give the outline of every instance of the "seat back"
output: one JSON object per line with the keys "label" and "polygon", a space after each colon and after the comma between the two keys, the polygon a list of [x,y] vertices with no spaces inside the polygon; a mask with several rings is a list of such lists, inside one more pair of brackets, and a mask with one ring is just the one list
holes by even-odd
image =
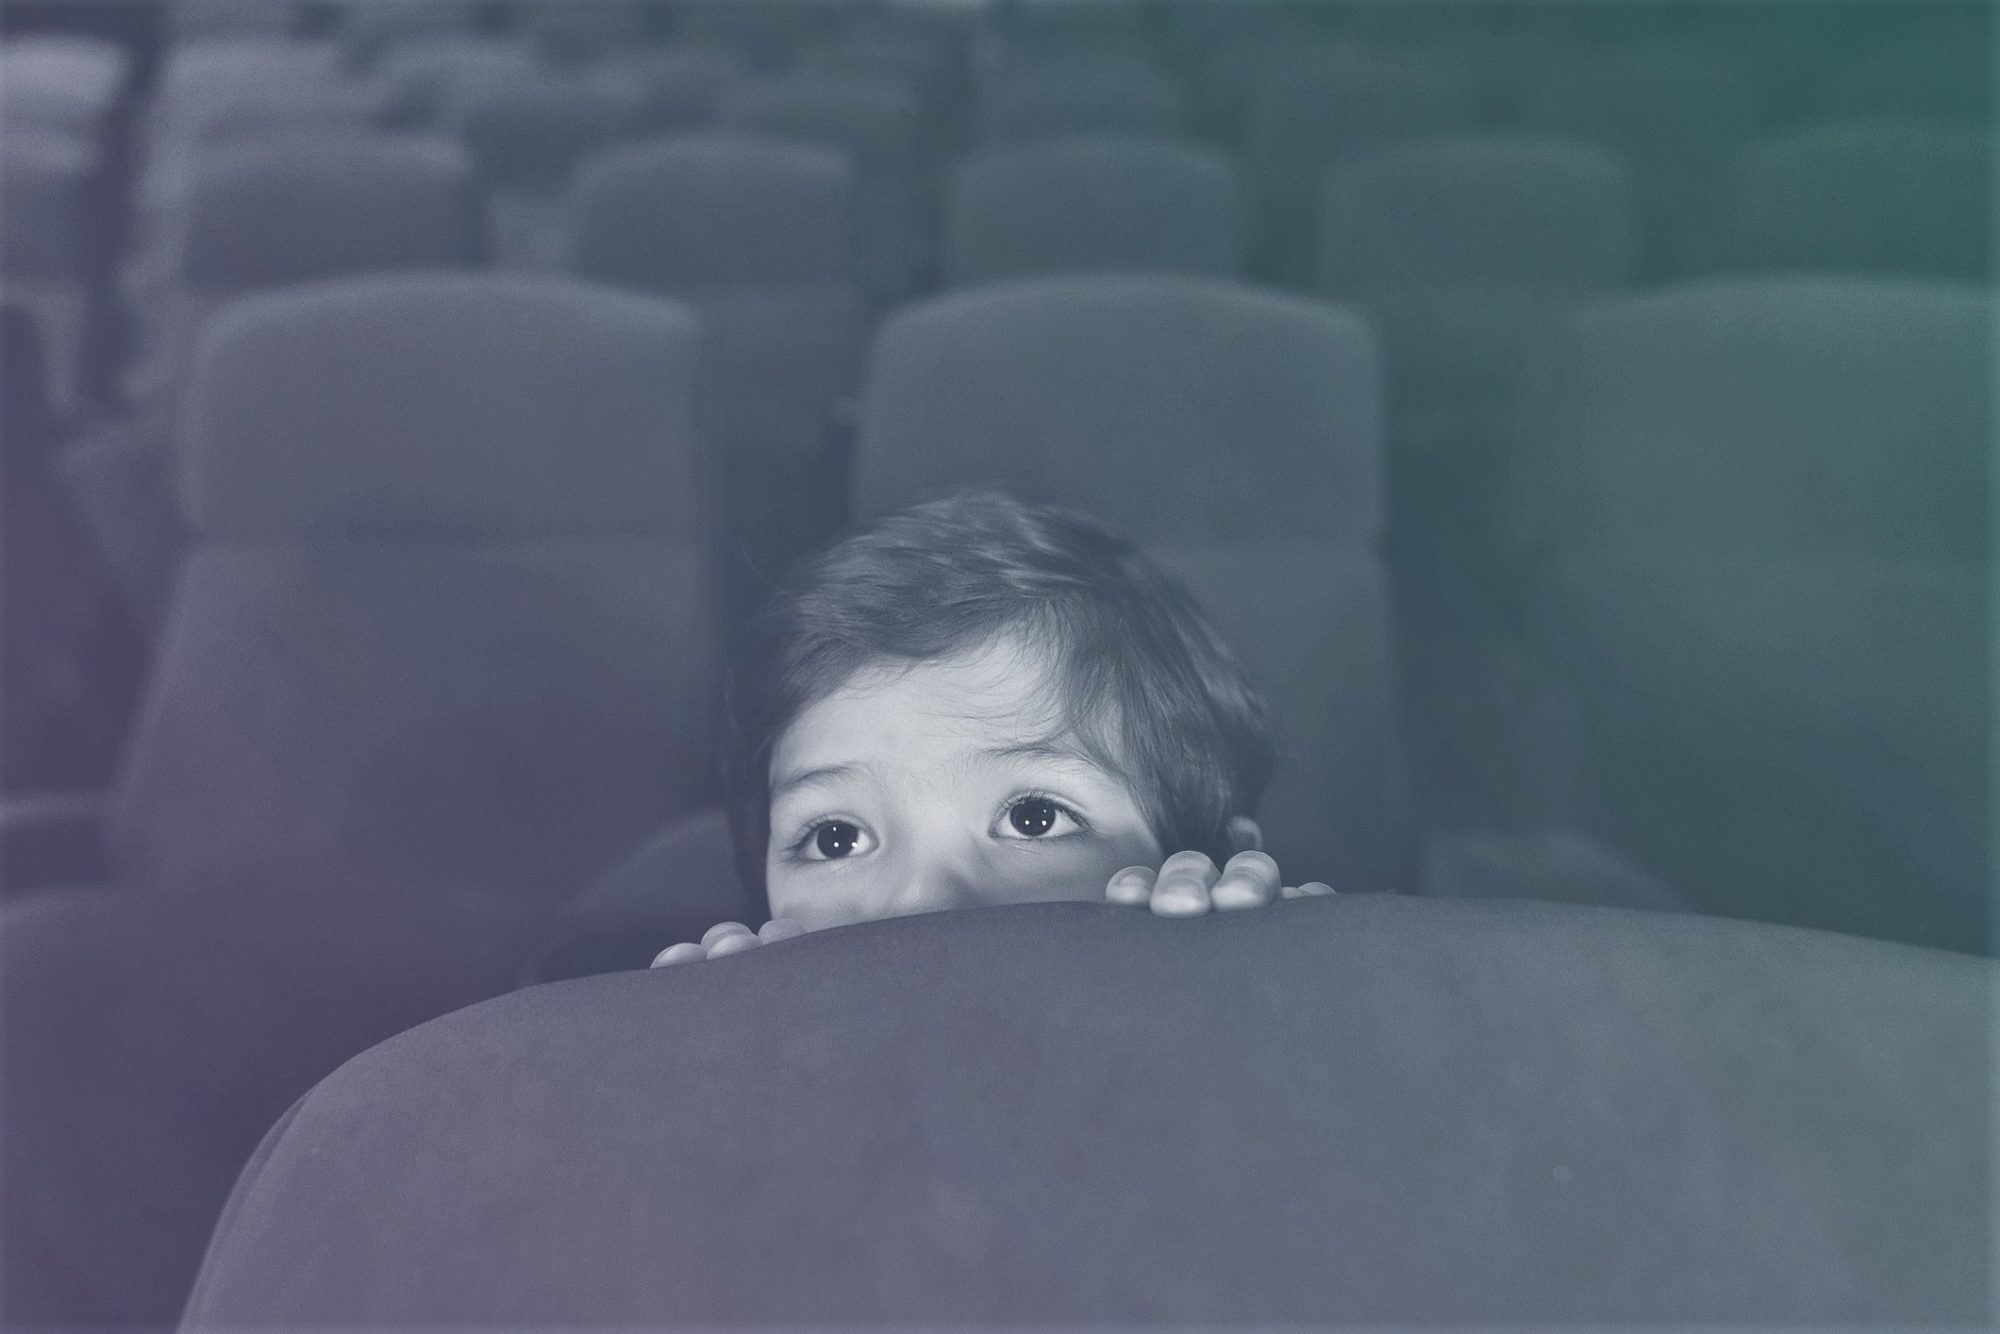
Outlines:
{"label": "seat back", "polygon": [[1047,59],[1001,74],[985,96],[985,134],[988,142],[997,145],[1041,141],[1090,132],[1171,139],[1185,131],[1187,118],[1182,93],[1170,78],[1142,61],[1079,57]]}
{"label": "seat back", "polygon": [[438,275],[358,280],[248,299],[227,311],[201,346],[184,411],[180,490],[191,539],[116,802],[114,833],[122,868],[170,885],[246,864],[316,860],[361,874],[445,881],[557,903],[663,819],[707,796],[713,650],[710,603],[713,486],[695,410],[699,322],[681,306],[561,282]]}
{"label": "seat back", "polygon": [[1348,887],[1393,888],[1404,880],[1410,832],[1387,592],[1378,555],[1383,493],[1379,376],[1373,338],[1360,318],[1338,309],[1221,282],[1105,275],[998,285],[917,305],[890,321],[877,339],[864,396],[854,480],[857,513],[875,515],[967,485],[998,485],[1026,498],[1070,504],[1117,524],[1189,585],[1274,707],[1284,755],[1263,815],[1270,845],[1282,864]]}
{"label": "seat back", "polygon": [[1765,279],[1695,284],[1586,311],[1550,350],[1531,397],[1520,490],[1545,547],[1543,650],[1570,678],[1581,708],[1586,823],[1717,910],[1977,950],[1986,946],[1988,864],[1988,517],[1983,479],[1991,444],[1991,297],[1981,288],[1833,279]]}
{"label": "seat back", "polygon": [[1741,150],[1736,160],[1731,259],[1742,267],[1913,275],[1983,281],[1991,272],[1992,211],[1988,187],[1994,141],[1986,128],[1976,123],[1894,118],[1821,125],[1759,140]]}
{"label": "seat back", "polygon": [[1395,144],[1336,166],[1322,180],[1319,204],[1320,279],[1324,290],[1342,295],[1475,284],[1512,284],[1589,289],[1621,285],[1629,279],[1632,237],[1630,170],[1616,154],[1593,144],[1557,136],[1520,133],[1460,135]]}
{"label": "seat back", "polygon": [[686,295],[725,289],[777,289],[836,286],[854,281],[854,169],[838,152],[765,136],[730,132],[677,136],[604,150],[582,165],[573,186],[570,261],[576,272],[599,280]]}
{"label": "seat back", "polygon": [[359,132],[223,149],[197,166],[178,256],[177,279],[189,289],[227,294],[354,273],[469,265],[479,256],[479,218],[471,165],[455,147],[433,141]]}
{"label": "seat back", "polygon": [[537,1326],[1498,1326],[1979,1324],[1989,1307],[1991,1092],[1982,1060],[1997,972],[1981,961],[1823,934],[1673,915],[1560,906],[1340,896],[1179,923],[1104,905],[1046,904],[932,914],[824,932],[719,962],[541,986],[463,1010],[378,1046],[315,1089],[270,1133],[230,1200],[182,1328]]}
{"label": "seat back", "polygon": [[968,161],[954,173],[947,207],[945,267],[947,283],[956,286],[1014,278],[1092,271],[1146,271],[1226,278],[1241,272],[1243,243],[1242,206],[1233,169],[1223,156],[1189,144],[1094,134],[987,153]]}

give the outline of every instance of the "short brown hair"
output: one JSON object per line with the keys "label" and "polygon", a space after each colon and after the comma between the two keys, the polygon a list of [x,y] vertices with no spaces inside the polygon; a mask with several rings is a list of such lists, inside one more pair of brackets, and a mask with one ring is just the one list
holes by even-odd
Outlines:
{"label": "short brown hair", "polygon": [[804,565],[753,626],[729,689],[723,760],[724,790],[744,885],[762,899],[769,826],[769,766],[778,740],[799,714],[873,664],[927,662],[973,649],[1005,633],[1049,648],[1076,736],[1108,767],[1127,776],[1162,848],[1204,850],[1219,861],[1230,855],[1229,820],[1253,813],[1275,766],[1275,749],[1266,708],[1187,590],[1111,529],[1080,513],[979,491],[919,505],[873,523]]}

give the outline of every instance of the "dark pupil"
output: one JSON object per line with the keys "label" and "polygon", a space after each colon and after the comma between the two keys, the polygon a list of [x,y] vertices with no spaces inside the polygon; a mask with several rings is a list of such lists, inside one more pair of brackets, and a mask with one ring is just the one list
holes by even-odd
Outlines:
{"label": "dark pupil", "polygon": [[1010,811],[1010,820],[1017,832],[1027,836],[1034,837],[1046,834],[1053,826],[1057,817],[1057,809],[1053,803],[1044,799],[1028,799],[1015,804]]}
{"label": "dark pupil", "polygon": [[855,826],[844,822],[831,822],[821,827],[816,833],[816,846],[821,855],[831,859],[843,858],[851,854],[857,841],[858,831]]}

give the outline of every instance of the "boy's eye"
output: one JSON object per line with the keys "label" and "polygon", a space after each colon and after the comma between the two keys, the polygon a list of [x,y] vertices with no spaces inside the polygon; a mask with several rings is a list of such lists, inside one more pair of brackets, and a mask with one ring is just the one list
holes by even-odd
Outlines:
{"label": "boy's eye", "polygon": [[1070,832],[1064,825],[1076,826],[1080,823],[1075,815],[1060,803],[1045,797],[1031,796],[1014,800],[1006,810],[1004,823],[1013,836],[1032,839],[1046,838],[1053,834]]}
{"label": "boy's eye", "polygon": [[819,825],[810,838],[811,849],[822,859],[837,860],[849,857],[861,848],[866,834],[857,826],[844,820],[832,820]]}

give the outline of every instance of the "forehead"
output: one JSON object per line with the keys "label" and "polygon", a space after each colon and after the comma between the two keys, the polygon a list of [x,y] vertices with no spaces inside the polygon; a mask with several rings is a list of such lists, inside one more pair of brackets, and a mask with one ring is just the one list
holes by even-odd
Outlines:
{"label": "forehead", "polygon": [[882,664],[864,669],[834,691],[802,711],[779,739],[773,754],[773,772],[873,757],[898,758],[949,754],[1045,740],[1070,731],[1054,664],[1017,638],[1005,637],[963,653],[917,664]]}

